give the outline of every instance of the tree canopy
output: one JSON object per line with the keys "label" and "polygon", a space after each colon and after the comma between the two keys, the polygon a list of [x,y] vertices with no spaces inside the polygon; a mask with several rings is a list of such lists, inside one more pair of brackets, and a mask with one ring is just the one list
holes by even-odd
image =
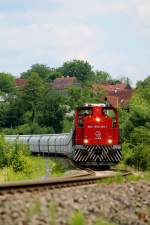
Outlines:
{"label": "tree canopy", "polygon": [[130,102],[129,107],[130,111],[128,112],[124,110],[125,109],[120,110],[120,123],[122,142],[124,142],[124,158],[127,163],[131,165],[133,165],[138,169],[150,169],[150,90],[150,77],[149,77],[142,82],[140,82],[140,83],[135,91],[133,96]]}
{"label": "tree canopy", "polygon": [[84,81],[88,79],[92,79],[91,78],[93,75],[92,67],[87,61],[79,60],[72,60],[74,61],[69,61],[64,63],[58,70],[63,76],[68,76],[73,77],[73,76],[80,80],[80,81]]}
{"label": "tree canopy", "polygon": [[15,79],[11,74],[7,73],[0,73],[0,91],[2,92],[9,93],[13,91],[14,91],[15,87]]}
{"label": "tree canopy", "polygon": [[49,67],[43,64],[34,64],[30,67],[32,68],[30,69],[25,72],[21,73],[21,77],[24,78],[29,78],[32,74],[33,73],[37,73],[40,78],[46,81],[51,81],[55,79],[57,77],[62,76],[59,74],[61,73],[56,70],[58,69],[53,68],[49,68]]}

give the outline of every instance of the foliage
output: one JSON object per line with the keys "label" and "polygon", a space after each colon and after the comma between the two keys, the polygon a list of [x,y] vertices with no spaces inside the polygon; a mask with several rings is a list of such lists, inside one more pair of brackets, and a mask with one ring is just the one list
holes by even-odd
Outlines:
{"label": "foliage", "polygon": [[79,106],[83,105],[83,104],[88,102],[89,103],[99,103],[101,98],[102,100],[104,96],[104,93],[99,91],[100,92],[97,92],[93,90],[91,85],[86,86],[80,87],[72,87],[68,88],[67,93],[68,93],[68,97],[66,101],[67,105],[71,106],[70,107],[70,109],[74,109]]}
{"label": "foliage", "polygon": [[0,91],[2,92],[9,93],[14,91],[15,89],[15,79],[11,74],[7,73],[0,73]]}
{"label": "foliage", "polygon": [[107,184],[118,183],[118,184],[127,182],[132,181],[137,181],[143,178],[141,177],[143,176],[137,175],[122,176],[118,174],[114,176],[109,178],[105,178],[98,181],[96,182],[99,184]]}
{"label": "foliage", "polygon": [[10,96],[6,103],[1,103],[0,114],[0,126],[3,128],[10,128],[10,131],[5,129],[4,133],[18,133],[22,134],[37,133],[46,133],[59,132],[63,129],[64,111],[62,96],[57,92],[51,89],[51,86],[46,84],[38,75],[36,72],[32,72],[30,77],[26,81],[25,85],[19,89],[17,89],[16,96]]}
{"label": "foliage", "polygon": [[66,133],[71,131],[72,128],[73,130],[74,124],[74,118],[72,117],[66,117],[64,121],[63,131],[61,132]]}
{"label": "foliage", "polygon": [[113,223],[108,220],[107,220],[103,218],[99,218],[98,220],[97,218],[95,225],[115,225],[117,223]]}
{"label": "foliage", "polygon": [[[85,216],[79,211],[75,211],[71,216],[69,221],[69,225],[84,225],[88,224],[86,222]],[[99,218],[92,224],[95,225],[115,225],[115,223],[112,223],[108,220],[104,218]]]}
{"label": "foliage", "polygon": [[[6,97],[6,101],[0,103],[0,130],[6,134],[13,134],[54,133],[54,132],[58,133],[63,131],[68,132],[73,125],[73,118],[72,113],[75,108],[87,102],[96,103],[102,102],[105,94],[102,90],[93,90],[92,83],[108,83],[112,84],[118,82],[118,80],[113,79],[110,74],[104,71],[98,71],[94,72],[91,65],[87,61],[79,60],[66,61],[60,68],[50,68],[43,64],[35,64],[27,71],[21,74],[22,77],[26,79],[25,85],[19,88],[15,89],[15,81],[12,74],[0,73],[0,84],[1,94]],[[142,170],[149,169],[149,164],[150,128],[150,76],[143,81],[138,82],[138,83],[128,107],[119,110],[119,121],[121,130],[120,134],[123,145],[124,151],[123,151],[125,163]],[[63,94],[58,91],[53,90],[51,82],[57,77],[63,76],[74,76],[81,81],[81,86],[77,87],[73,86],[68,88]],[[0,154],[2,155],[0,160],[2,166],[4,162],[7,162],[5,151],[2,150]],[[129,78],[124,77],[120,79],[127,83],[130,83]],[[18,161],[18,168],[20,165]]]}
{"label": "foliage", "polygon": [[31,66],[31,69],[30,69],[25,72],[21,73],[21,78],[23,78],[28,79],[31,75],[32,77],[32,73],[34,73],[38,74],[38,75],[41,79],[45,80],[50,76],[51,70],[49,67],[43,64],[35,64]]}
{"label": "foliage", "polygon": [[56,223],[57,215],[57,211],[55,206],[53,202],[49,202],[48,206],[49,210],[49,215],[50,213],[49,217],[50,215],[50,224],[54,225],[58,224]]}
{"label": "foliage", "polygon": [[23,120],[23,116],[24,110],[22,106],[21,108],[21,99],[17,98],[18,97],[11,96],[7,101],[6,103],[2,103],[1,105],[0,114],[0,126],[5,128],[9,128],[18,126],[18,125],[22,124]]}
{"label": "foliage", "polygon": [[51,82],[55,79],[62,76],[62,74],[57,70],[59,69],[50,69],[49,73],[46,78],[45,80],[48,82]]}
{"label": "foliage", "polygon": [[129,165],[133,166],[135,169],[142,170],[150,170],[150,145],[140,144],[136,145],[132,145],[127,143],[124,143],[123,146],[123,150],[124,162]]}
{"label": "foliage", "polygon": [[23,87],[21,91],[19,91],[18,96],[18,97],[21,101],[20,102],[22,108],[23,106],[24,111],[29,111],[29,109],[32,113],[31,114],[30,122],[36,121],[37,112],[39,108],[39,106],[43,99],[45,91],[45,87],[42,80],[41,79],[38,74],[34,72],[34,73],[32,72],[31,76],[28,78],[26,83]]}
{"label": "foliage", "polygon": [[65,171],[65,166],[63,162],[55,158],[54,160],[53,158],[53,160],[52,175],[55,176],[61,176]]}
{"label": "foliage", "polygon": [[[28,155],[23,155],[23,166],[22,168],[22,163],[20,168],[20,160],[18,161],[19,160],[15,158],[15,164],[14,161],[9,164],[8,163],[0,169],[0,182],[4,182],[21,180],[38,179],[46,179],[53,176],[63,176],[65,171],[64,164],[60,161],[59,160],[47,159],[40,157]],[[9,152],[11,151],[9,148]],[[12,163],[14,163],[13,165],[12,167]],[[10,155],[9,158],[10,160]],[[17,167],[17,171],[16,169]]]}
{"label": "foliage", "polygon": [[9,152],[9,148],[11,146],[8,146],[6,142],[5,142],[3,137],[1,137],[0,140],[0,168],[4,168],[3,167],[8,165],[9,163],[9,154],[8,156]]}
{"label": "foliage", "polygon": [[41,211],[41,203],[39,198],[37,199],[33,202],[32,206],[28,208],[27,213],[27,224],[32,221],[32,218],[36,215],[38,215]]}
{"label": "foliage", "polygon": [[60,132],[63,128],[64,112],[64,108],[62,104],[63,103],[63,99],[61,95],[58,93],[54,91],[51,91],[46,94],[47,97],[42,104],[40,108],[40,113],[38,119],[39,123],[41,126],[52,127],[56,133]]}
{"label": "foliage", "polygon": [[76,77],[78,80],[83,81],[90,79],[93,75],[94,74],[92,70],[92,66],[86,61],[80,60],[75,60],[71,61],[68,61],[63,64],[62,67],[61,67],[57,70],[60,71],[61,74],[63,74],[63,76]]}
{"label": "foliage", "polygon": [[110,74],[104,71],[97,71],[95,72],[94,81],[96,83],[106,83],[110,81],[111,79],[112,81],[112,78]]}
{"label": "foliage", "polygon": [[132,85],[132,82],[130,78],[125,76],[121,76],[119,80],[124,83],[125,83],[130,86]]}
{"label": "foliage", "polygon": [[3,137],[0,137],[0,168],[5,168],[3,167],[8,166],[12,167],[15,172],[20,171],[22,171],[29,167],[27,166],[28,162],[27,158],[29,155],[29,153],[27,147],[25,145],[18,143],[11,144],[6,142]]}
{"label": "foliage", "polygon": [[3,134],[11,135],[20,134],[20,135],[27,134],[43,134],[50,133],[48,134],[54,133],[54,129],[51,127],[41,127],[38,123],[34,122],[35,123],[29,124],[27,123],[19,126],[15,128],[6,128],[2,130],[3,132]]}
{"label": "foliage", "polygon": [[70,218],[69,225],[85,225],[86,224],[85,221],[84,215],[78,211],[77,211],[75,212],[74,212]]}
{"label": "foliage", "polygon": [[122,131],[121,134],[121,138],[124,143],[123,146],[124,151],[123,152],[124,156],[124,160],[126,164],[134,166],[136,169],[141,170],[150,170],[150,115],[150,103],[149,99],[150,82],[150,78],[148,78],[139,84],[132,98],[129,106],[130,110],[129,112],[128,112],[124,110],[120,110],[119,115],[120,113],[120,126]]}

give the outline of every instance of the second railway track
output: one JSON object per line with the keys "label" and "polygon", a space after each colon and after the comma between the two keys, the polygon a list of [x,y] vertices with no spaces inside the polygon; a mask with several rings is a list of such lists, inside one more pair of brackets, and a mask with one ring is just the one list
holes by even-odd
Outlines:
{"label": "second railway track", "polygon": [[9,194],[13,194],[17,192],[19,193],[28,192],[43,191],[47,189],[54,189],[71,187],[76,186],[86,185],[95,184],[98,180],[113,177],[117,174],[122,176],[126,176],[132,174],[128,171],[124,170],[118,170],[100,171],[86,170],[86,172],[79,174],[71,176],[47,179],[47,180],[24,181],[19,182],[15,182],[0,184],[0,195]]}

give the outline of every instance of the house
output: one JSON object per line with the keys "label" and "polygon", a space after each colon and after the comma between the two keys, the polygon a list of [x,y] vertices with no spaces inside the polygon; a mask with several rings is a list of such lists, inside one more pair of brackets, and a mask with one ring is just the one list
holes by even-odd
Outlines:
{"label": "house", "polygon": [[127,105],[133,93],[133,90],[129,84],[123,83],[118,83],[113,85],[107,84],[94,84],[93,87],[94,90],[104,90],[106,92],[106,96],[111,105],[115,107],[123,107]]}
{"label": "house", "polygon": [[56,78],[53,82],[53,87],[58,90],[61,91],[63,91],[72,86],[79,86],[79,87],[81,86],[81,82],[79,80],[78,81],[76,77],[72,77],[66,76],[68,77],[62,77]]}
{"label": "house", "polygon": [[17,87],[21,87],[25,85],[25,79],[21,78],[16,78],[15,82],[16,86]]}

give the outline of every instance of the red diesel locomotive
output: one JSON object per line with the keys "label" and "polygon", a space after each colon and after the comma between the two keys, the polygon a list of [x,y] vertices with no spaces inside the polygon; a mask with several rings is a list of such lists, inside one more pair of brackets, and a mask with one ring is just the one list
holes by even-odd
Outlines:
{"label": "red diesel locomotive", "polygon": [[74,149],[73,158],[75,162],[81,165],[89,166],[93,165],[108,166],[118,163],[121,159],[121,147],[119,143],[119,136],[118,117],[118,113],[116,109],[110,105],[104,104],[85,104],[84,106],[77,108],[75,115],[75,126],[73,142]]}

